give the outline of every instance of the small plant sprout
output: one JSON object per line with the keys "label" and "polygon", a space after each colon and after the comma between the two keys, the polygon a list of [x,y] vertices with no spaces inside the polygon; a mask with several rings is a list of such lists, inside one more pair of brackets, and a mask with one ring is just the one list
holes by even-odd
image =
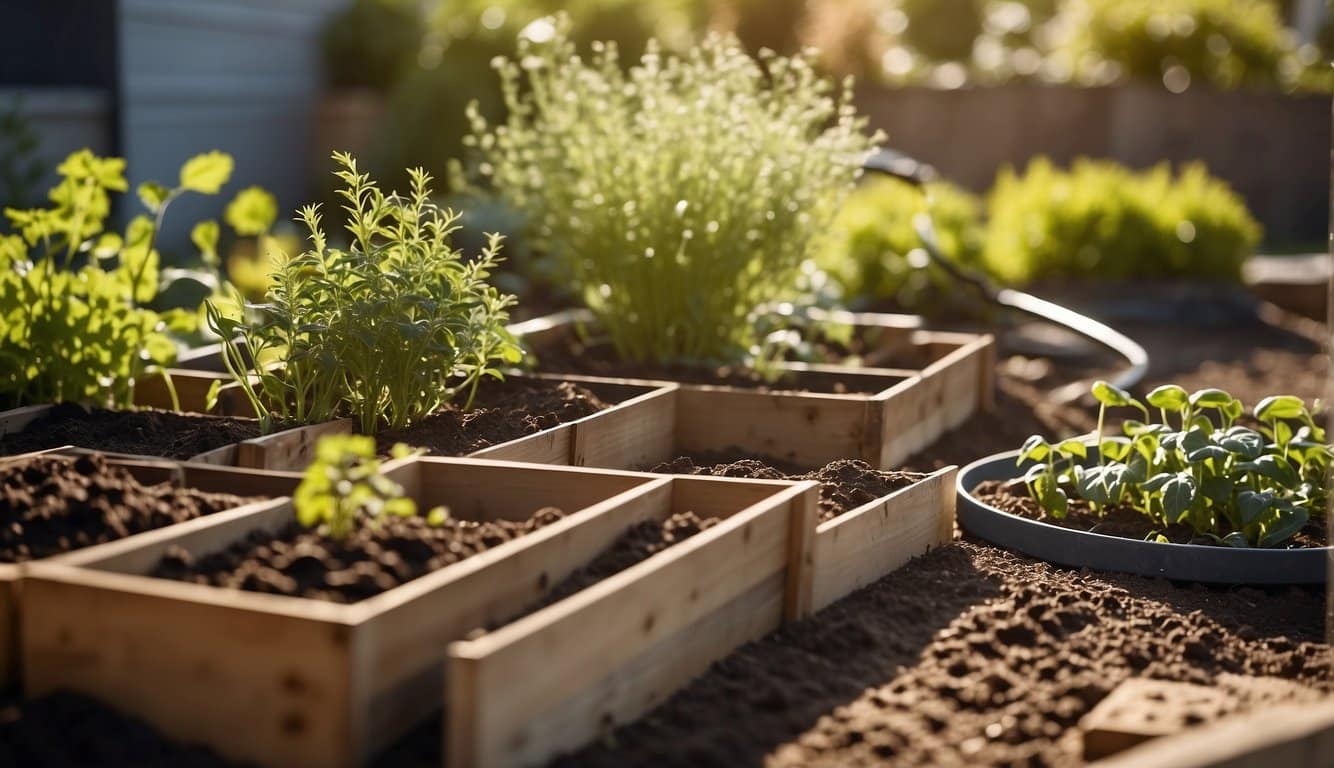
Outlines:
{"label": "small plant sprout", "polygon": [[[375,443],[372,437],[355,435],[335,435],[320,438],[316,459],[307,469],[292,499],[298,520],[303,525],[311,528],[322,526],[325,534],[336,539],[345,538],[361,524],[385,515],[410,516],[417,513],[416,502],[405,495],[401,486],[383,474],[381,461],[375,456]],[[427,519],[437,526],[448,518],[448,509],[437,506],[428,512]],[[413,451],[402,443],[392,449],[391,456],[396,459],[412,455]]]}
{"label": "small plant sprout", "polygon": [[[1163,385],[1146,395],[1147,405],[1101,380],[1092,387],[1100,406],[1096,464],[1088,466],[1088,446],[1076,439],[1053,445],[1035,434],[1021,448],[1018,463],[1036,462],[1023,477],[1032,498],[1053,518],[1065,517],[1072,493],[1102,515],[1109,506],[1125,504],[1145,515],[1157,526],[1186,525],[1199,535],[1233,547],[1276,547],[1287,543],[1314,516],[1325,515],[1325,484],[1333,450],[1302,399],[1286,395],[1266,398],[1252,411],[1254,428],[1244,423],[1244,404],[1221,389],[1209,388],[1191,393],[1176,385]],[[1126,420],[1122,426],[1123,436],[1103,436],[1106,409],[1130,406],[1144,415],[1146,421]],[[1157,413],[1158,421],[1150,421],[1150,407]],[[1153,539],[1167,541],[1160,532]]]}
{"label": "small plant sprout", "polygon": [[[224,362],[260,416],[262,428],[270,432],[278,423],[309,424],[344,416],[354,417],[365,435],[383,426],[399,429],[461,396],[469,408],[483,377],[500,378],[499,364],[520,362],[522,353],[505,326],[514,297],[500,293],[486,281],[499,259],[500,237],[493,234],[482,255],[469,260],[449,244],[458,216],[431,203],[431,177],[419,169],[409,170],[413,186],[407,195],[383,193],[350,155],[335,152],[350,244],[346,249],[329,245],[317,206],[304,207],[297,218],[309,231],[310,248],[293,258],[278,252],[265,303],[247,305],[241,297],[209,303],[208,325],[224,340]],[[266,219],[267,202],[252,195],[228,213],[244,223]]]}

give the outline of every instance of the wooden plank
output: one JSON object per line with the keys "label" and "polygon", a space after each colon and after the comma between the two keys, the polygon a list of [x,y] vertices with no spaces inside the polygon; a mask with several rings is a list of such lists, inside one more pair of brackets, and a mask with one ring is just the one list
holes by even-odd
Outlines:
{"label": "wooden plank", "polygon": [[867,403],[865,399],[830,395],[795,393],[773,393],[725,388],[703,389],[683,387],[678,395],[675,447],[683,453],[726,450],[732,447],[740,447],[802,466],[819,467],[835,459],[861,456],[866,422]]}
{"label": "wooden plank", "polygon": [[630,527],[647,519],[665,519],[671,511],[672,480],[662,478],[634,488],[523,537],[524,546],[508,551],[496,548],[356,605],[368,615],[358,634],[366,654],[356,674],[370,700],[362,709],[369,735],[363,757],[388,744],[441,704],[441,683],[448,642],[465,637],[470,631],[500,623],[540,599],[547,591],[610,546]]}
{"label": "wooden plank", "polygon": [[[114,588],[127,581],[150,581],[136,577],[81,571],[67,566],[40,564],[26,581],[22,624],[25,682],[28,693],[36,697],[58,689],[69,689],[116,703],[117,708],[156,725],[176,739],[208,744],[233,759],[292,766],[352,766],[343,746],[350,714],[346,707],[349,685],[350,626],[325,616],[315,618],[253,611],[242,605],[222,605],[183,599],[170,592]],[[208,588],[185,584],[170,584],[200,591]]]}
{"label": "wooden plank", "polygon": [[672,386],[654,390],[625,404],[621,407],[579,422],[575,427],[570,464],[576,466],[590,466],[620,469],[645,469],[675,457],[675,427],[680,389]]}
{"label": "wooden plank", "polygon": [[950,467],[935,472],[922,481],[821,524],[815,530],[811,569],[813,582],[811,608],[818,611],[856,590],[878,580],[911,559],[952,539],[956,498],[954,486],[956,467]]}
{"label": "wooden plank", "polygon": [[244,497],[257,496],[268,497],[291,496],[302,477],[302,473],[295,472],[251,469],[191,462],[180,464],[183,474],[182,484],[202,491],[214,493],[230,493]]}
{"label": "wooden plank", "polygon": [[[801,483],[693,537],[579,593],[476,640],[450,645],[450,669],[457,663],[472,667],[461,674],[472,689],[472,712],[448,711],[447,741],[452,765],[498,766],[535,764],[587,742],[610,722],[632,720],[741,642],[778,626],[782,613],[793,503],[813,488]],[[463,697],[457,689],[450,698],[453,704]]]}
{"label": "wooden plank", "polygon": [[567,465],[572,451],[574,428],[573,423],[565,423],[549,429],[474,452],[470,456],[479,458],[540,464]]}
{"label": "wooden plank", "polygon": [[[173,402],[170,389],[161,374],[154,374],[143,377],[135,382],[134,401],[135,406],[194,413],[211,413],[217,415],[240,415],[255,416],[253,408],[246,407],[249,413],[241,414],[230,413],[224,414],[221,407],[207,408],[208,393],[216,381],[219,387],[235,381],[229,373],[202,371],[179,368],[170,368],[166,371],[176,392],[179,407]],[[219,390],[218,406],[222,405],[222,394]]]}
{"label": "wooden plank", "polygon": [[[428,456],[418,459],[421,485],[418,500],[427,507],[443,504],[449,505],[453,513],[473,519],[486,520],[502,517],[509,519],[525,519],[534,510],[528,506],[538,492],[551,501],[542,502],[571,511],[587,507],[653,479],[651,475],[558,466],[537,466],[508,462]],[[479,495],[478,488],[486,488],[486,494]]]}
{"label": "wooden plank", "polygon": [[19,625],[19,592],[22,569],[18,564],[0,563],[0,693],[17,689],[20,679],[19,650],[20,646]]}
{"label": "wooden plank", "polygon": [[814,483],[807,493],[792,501],[789,525],[789,542],[783,617],[788,622],[799,621],[813,614],[816,609],[814,588],[816,533],[819,520],[819,485]]}
{"label": "wooden plank", "polygon": [[1097,768],[1293,768],[1328,768],[1334,751],[1334,701],[1315,703],[1266,705],[1252,714],[1226,718],[1214,723],[1197,727],[1178,735],[1148,742],[1092,764]]}
{"label": "wooden plank", "polygon": [[314,460],[316,447],[319,439],[323,436],[349,434],[354,430],[351,419],[339,419],[331,421],[284,430],[243,441],[237,445],[237,464],[242,467],[259,469],[302,471]]}

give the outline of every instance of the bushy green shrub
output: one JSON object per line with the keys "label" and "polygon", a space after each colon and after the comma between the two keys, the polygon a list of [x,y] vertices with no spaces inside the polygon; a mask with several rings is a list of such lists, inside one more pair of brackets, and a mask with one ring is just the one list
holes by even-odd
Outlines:
{"label": "bushy green shrub", "polygon": [[1269,0],[1079,0],[1068,23],[1073,33],[1068,44],[1073,60],[1081,67],[1105,60],[1115,63],[1124,77],[1166,83],[1175,90],[1197,82],[1224,88],[1310,85],[1322,73],[1308,72],[1315,61],[1304,61],[1282,20],[1277,4]]}
{"label": "bushy green shrub", "polygon": [[847,296],[863,300],[888,299],[905,308],[922,308],[930,302],[934,287],[948,284],[948,278],[938,266],[929,266],[913,221],[918,214],[929,210],[941,248],[948,257],[961,264],[977,265],[982,257],[982,202],[966,191],[944,182],[933,183],[924,191],[896,179],[877,178],[864,183],[847,199],[834,224],[834,235],[820,253],[816,263],[842,285]]}
{"label": "bushy green shrub", "polygon": [[[498,364],[519,362],[518,346],[504,327],[513,298],[499,293],[485,281],[498,260],[499,238],[494,236],[483,254],[467,262],[450,243],[457,216],[431,203],[430,176],[419,170],[412,171],[413,186],[407,194],[386,194],[358,168],[353,158],[339,152],[337,177],[342,181],[350,245],[345,249],[329,246],[317,206],[303,208],[299,217],[309,231],[311,248],[293,258],[278,254],[265,304],[251,307],[260,317],[251,323],[237,304],[210,303],[209,325],[224,341],[224,363],[252,402],[266,432],[281,423],[310,424],[348,415],[357,418],[362,432],[370,434],[380,427],[401,428],[462,395],[468,408],[482,378],[498,376]],[[258,385],[251,381],[250,359],[257,361]],[[245,352],[232,340],[245,339]]]}
{"label": "bushy green shrub", "polygon": [[1176,177],[1165,163],[1140,174],[1110,162],[1079,160],[1066,172],[1042,158],[1032,161],[1022,176],[1004,168],[989,196],[989,218],[986,231],[985,267],[1006,282],[1021,283],[1046,277],[1151,278],[1185,277],[1234,281],[1241,279],[1241,266],[1260,238],[1260,229],[1241,200],[1225,183],[1209,176],[1201,164],[1187,165]]}
{"label": "bushy green shrub", "polygon": [[683,57],[662,55],[653,44],[638,64],[623,71],[615,47],[595,46],[591,58],[580,58],[568,33],[568,22],[557,20],[548,42],[521,41],[518,61],[503,62],[501,72],[509,116],[504,124],[492,126],[474,112],[474,143],[481,153],[480,176],[532,223],[536,242],[594,311],[622,358],[639,361],[738,360],[758,343],[751,315],[759,305],[782,298],[851,186],[871,145],[844,92],[816,74],[808,59],[767,56],[757,63],[734,40],[714,37]]}

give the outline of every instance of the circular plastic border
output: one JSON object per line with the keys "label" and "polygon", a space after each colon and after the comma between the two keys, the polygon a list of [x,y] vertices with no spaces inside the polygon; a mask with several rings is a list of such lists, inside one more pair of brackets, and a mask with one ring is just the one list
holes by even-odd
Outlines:
{"label": "circular plastic border", "polygon": [[1217,546],[1149,542],[1065,528],[1014,515],[979,501],[970,491],[984,481],[1003,481],[1022,476],[1022,468],[1016,464],[1017,450],[980,459],[964,467],[957,477],[958,517],[961,527],[997,546],[1064,566],[1214,584],[1285,585],[1326,583],[1334,563],[1334,547],[1294,549],[1245,549]]}

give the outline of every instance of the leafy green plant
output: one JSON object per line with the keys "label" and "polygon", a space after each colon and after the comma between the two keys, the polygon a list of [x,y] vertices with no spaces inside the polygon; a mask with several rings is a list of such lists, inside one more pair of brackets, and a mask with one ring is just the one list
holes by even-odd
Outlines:
{"label": "leafy green plant", "polygon": [[985,264],[988,271],[1009,282],[1021,283],[1051,277],[1160,278],[1179,276],[1239,282],[1242,265],[1260,238],[1260,229],[1237,194],[1198,164],[1188,165],[1175,177],[1166,163],[1141,174],[1114,163],[1079,159],[1069,171],[1058,169],[1043,157],[1031,162],[1022,176],[1004,168],[989,196]]}
{"label": "leafy green plant", "polygon": [[500,377],[496,365],[521,360],[517,344],[504,328],[513,299],[487,284],[487,276],[499,260],[500,238],[493,235],[482,255],[467,261],[449,242],[458,216],[431,203],[430,176],[419,169],[411,170],[412,188],[406,196],[383,193],[349,154],[335,153],[351,245],[344,249],[329,246],[317,205],[303,207],[298,218],[309,231],[310,249],[294,257],[277,255],[266,303],[249,305],[252,316],[248,323],[239,295],[233,302],[209,302],[208,325],[224,339],[225,364],[251,400],[266,432],[279,423],[311,424],[342,416],[354,416],[365,434],[383,425],[398,429],[464,394],[469,408],[482,377]]}
{"label": "leafy green plant", "polygon": [[[410,516],[418,512],[416,501],[406,496],[403,487],[383,474],[383,464],[376,456],[374,439],[368,436],[350,435],[330,435],[320,439],[316,447],[316,459],[306,470],[293,496],[293,505],[299,523],[310,528],[321,527],[327,536],[337,539],[345,538],[359,526],[385,515]],[[402,444],[396,444],[390,454],[396,459],[412,455],[412,450]],[[428,519],[438,519],[448,514],[442,506],[428,512]]]}
{"label": "leafy green plant", "polygon": [[[1095,383],[1091,392],[1100,405],[1096,438],[1097,462],[1088,464],[1090,446],[1078,438],[1052,444],[1038,434],[1027,439],[1017,462],[1035,461],[1023,478],[1032,497],[1050,516],[1064,518],[1072,496],[1087,502],[1099,515],[1111,506],[1125,504],[1147,516],[1156,526],[1187,525],[1198,535],[1234,547],[1276,547],[1288,542],[1314,516],[1326,514],[1325,486],[1333,451],[1302,399],[1291,396],[1266,397],[1253,409],[1251,426],[1241,422],[1246,411],[1242,403],[1223,390],[1211,388],[1190,393],[1177,385],[1164,385],[1147,394],[1147,405],[1105,381]],[[1122,435],[1104,435],[1104,418],[1108,408],[1134,407],[1146,420],[1126,420]],[[1160,532],[1151,538],[1168,541]]]}
{"label": "leafy green plant", "polygon": [[857,301],[888,299],[904,307],[919,309],[929,305],[934,290],[949,285],[949,278],[937,267],[929,264],[913,220],[920,214],[929,211],[942,251],[956,263],[977,267],[982,256],[981,202],[968,192],[944,182],[930,184],[925,192],[898,179],[879,178],[864,183],[847,199],[834,224],[834,233],[815,261],[842,285],[847,295]]}
{"label": "leafy green plant", "polygon": [[546,41],[520,40],[518,60],[499,63],[509,118],[493,127],[474,110],[471,142],[480,152],[479,176],[532,223],[534,243],[551,259],[556,277],[574,286],[597,317],[621,358],[634,361],[739,360],[758,344],[751,314],[762,304],[781,300],[859,173],[860,163],[872,145],[844,92],[818,75],[807,59],[764,55],[757,63],[733,40],[714,36],[682,58],[663,54],[653,43],[637,64],[623,71],[615,46],[595,45],[587,61],[577,53],[565,20],[556,20]]}
{"label": "leafy green plant", "polygon": [[123,235],[105,230],[112,194],[127,191],[123,159],[98,157],[86,149],[69,155],[56,170],[62,179],[49,194],[51,207],[4,211],[16,234],[0,235],[0,400],[13,404],[91,400],[104,406],[127,407],[133,403],[133,383],[145,374],[163,370],[175,357],[176,347],[168,335],[170,316],[144,308],[157,296],[162,283],[154,241],[170,203],[185,193],[216,194],[231,175],[232,162],[229,156],[215,151],[192,158],[182,167],[178,184],[171,188],[152,180],[139,185],[137,195],[149,213],[133,217]]}

